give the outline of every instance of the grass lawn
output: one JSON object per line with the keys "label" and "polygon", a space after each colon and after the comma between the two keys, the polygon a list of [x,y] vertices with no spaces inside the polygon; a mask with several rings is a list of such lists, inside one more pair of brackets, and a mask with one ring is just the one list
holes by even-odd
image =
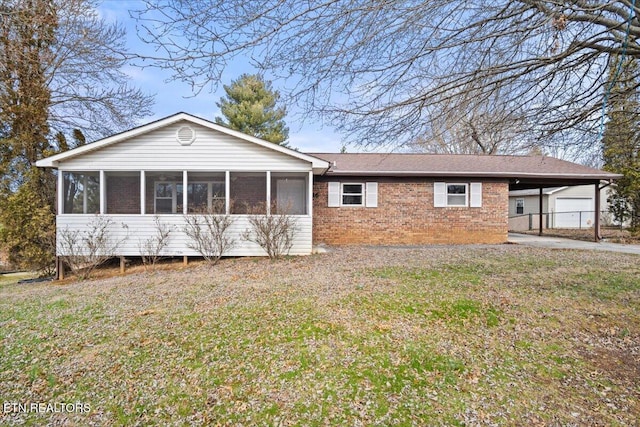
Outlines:
{"label": "grass lawn", "polygon": [[[78,282],[0,285],[0,404],[4,404],[0,424],[17,425],[301,425],[389,426],[394,425],[637,425],[640,418],[640,257],[622,254],[534,249],[503,245],[491,246],[400,248],[341,248],[327,254],[287,259],[273,263],[266,259],[229,259],[212,269],[202,264],[168,270]],[[21,411],[12,404],[56,404],[77,403],[82,409],[76,413]]]}

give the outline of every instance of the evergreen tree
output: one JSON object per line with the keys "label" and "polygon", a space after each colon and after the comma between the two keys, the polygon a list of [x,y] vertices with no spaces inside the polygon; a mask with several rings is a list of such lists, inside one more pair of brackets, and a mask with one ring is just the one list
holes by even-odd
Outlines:
{"label": "evergreen tree", "polygon": [[53,260],[52,242],[54,233],[54,217],[55,179],[53,173],[35,168],[35,161],[43,157],[49,148],[48,110],[51,104],[51,94],[48,86],[44,64],[52,52],[57,24],[57,13],[50,2],[39,0],[26,0],[9,9],[3,5],[0,24],[0,119],[4,131],[0,140],[0,166],[2,173],[0,184],[0,238],[12,262],[20,267],[45,268],[51,265]]}
{"label": "evergreen tree", "polygon": [[627,58],[621,65],[619,59],[612,62],[609,77],[609,83],[607,87],[611,86],[608,108],[608,120],[603,136],[603,149],[604,169],[613,172],[623,174],[622,178],[615,183],[609,202],[616,220],[623,221],[630,218],[632,228],[638,228],[640,224],[640,133],[638,127],[640,123],[640,103],[637,78],[638,72],[638,66],[634,58]]}
{"label": "evergreen tree", "polygon": [[259,75],[243,74],[229,85],[223,85],[226,93],[216,105],[220,108],[223,117],[215,117],[216,123],[262,139],[270,142],[287,146],[288,130],[283,119],[286,114],[286,107],[277,105],[280,98],[279,92],[272,89],[270,82],[266,81]]}
{"label": "evergreen tree", "polygon": [[[14,264],[26,268],[43,268],[52,264],[54,256],[52,244],[55,233],[55,176],[53,171],[35,168],[35,161],[61,150],[85,143],[84,135],[98,137],[129,127],[149,113],[150,99],[128,84],[128,79],[121,69],[126,63],[124,44],[125,28],[101,20],[96,12],[94,0],[1,0],[0,5],[0,242]],[[73,133],[74,142],[68,144],[62,132],[78,128]]]}

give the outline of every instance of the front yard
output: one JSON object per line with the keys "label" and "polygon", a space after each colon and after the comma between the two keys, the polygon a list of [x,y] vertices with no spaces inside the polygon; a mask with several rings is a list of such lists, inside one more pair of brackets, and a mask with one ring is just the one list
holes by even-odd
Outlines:
{"label": "front yard", "polygon": [[[287,259],[273,263],[266,259],[228,259],[212,269],[204,265],[67,284],[0,285],[0,424],[19,425],[306,425],[637,425],[640,417],[640,258],[631,255],[569,251],[552,251],[503,245],[495,246],[400,248],[343,247],[327,254]],[[30,404],[43,403],[36,411]]]}

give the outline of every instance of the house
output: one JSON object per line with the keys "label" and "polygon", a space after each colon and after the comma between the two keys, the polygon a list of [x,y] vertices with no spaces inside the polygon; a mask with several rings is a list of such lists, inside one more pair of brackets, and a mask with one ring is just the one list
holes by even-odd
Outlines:
{"label": "house", "polygon": [[139,256],[139,241],[154,232],[155,217],[175,229],[162,255],[196,256],[197,252],[190,248],[183,229],[186,215],[196,215],[199,209],[215,206],[234,219],[230,232],[239,242],[226,256],[265,255],[259,246],[241,237],[248,228],[248,213],[277,214],[286,210],[296,218],[296,232],[290,255],[310,254],[314,244],[402,244],[501,243],[507,240],[509,190],[568,185],[599,185],[601,181],[616,179],[617,175],[544,156],[468,156],[460,155],[303,153],[249,136],[185,113],[179,113],[139,127],[38,161],[36,166],[57,169],[57,230],[86,230],[98,213],[112,219],[111,235],[122,240],[117,256]]}
{"label": "house", "polygon": [[[594,226],[595,202],[594,191],[592,186],[568,186],[544,188],[542,192],[543,211],[543,228],[589,228]],[[537,228],[538,220],[540,193],[538,189],[509,191],[509,230],[520,231]],[[607,224],[613,221],[612,217],[608,212],[608,196],[610,187],[601,188],[600,195],[601,204],[600,216]]]}

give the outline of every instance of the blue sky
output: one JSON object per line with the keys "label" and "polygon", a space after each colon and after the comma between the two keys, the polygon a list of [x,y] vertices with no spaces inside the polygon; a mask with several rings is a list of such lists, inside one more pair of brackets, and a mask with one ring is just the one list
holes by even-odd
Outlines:
{"label": "blue sky", "polygon": [[[244,72],[254,71],[238,64],[232,64],[225,72],[221,83],[214,92],[205,89],[195,96],[188,84],[169,80],[171,72],[152,68],[142,69],[132,65],[126,67],[125,71],[132,79],[132,84],[150,94],[155,94],[154,116],[148,118],[149,121],[164,117],[182,111],[210,120],[221,113],[216,104],[224,94],[221,84],[228,84]],[[305,152],[338,152],[342,146],[341,137],[331,127],[321,125],[319,121],[313,122],[308,119],[304,122],[296,116],[300,113],[291,109],[285,120],[290,129],[289,138],[289,145]],[[129,10],[141,7],[139,2],[135,1],[115,0],[104,0],[98,8],[99,15],[108,22],[119,22],[127,28],[127,45],[130,51],[137,53],[153,52],[152,48],[139,40],[136,32],[135,21],[130,18]],[[347,146],[349,152],[362,151],[354,146]],[[278,89],[277,82],[273,83],[274,88]]]}

